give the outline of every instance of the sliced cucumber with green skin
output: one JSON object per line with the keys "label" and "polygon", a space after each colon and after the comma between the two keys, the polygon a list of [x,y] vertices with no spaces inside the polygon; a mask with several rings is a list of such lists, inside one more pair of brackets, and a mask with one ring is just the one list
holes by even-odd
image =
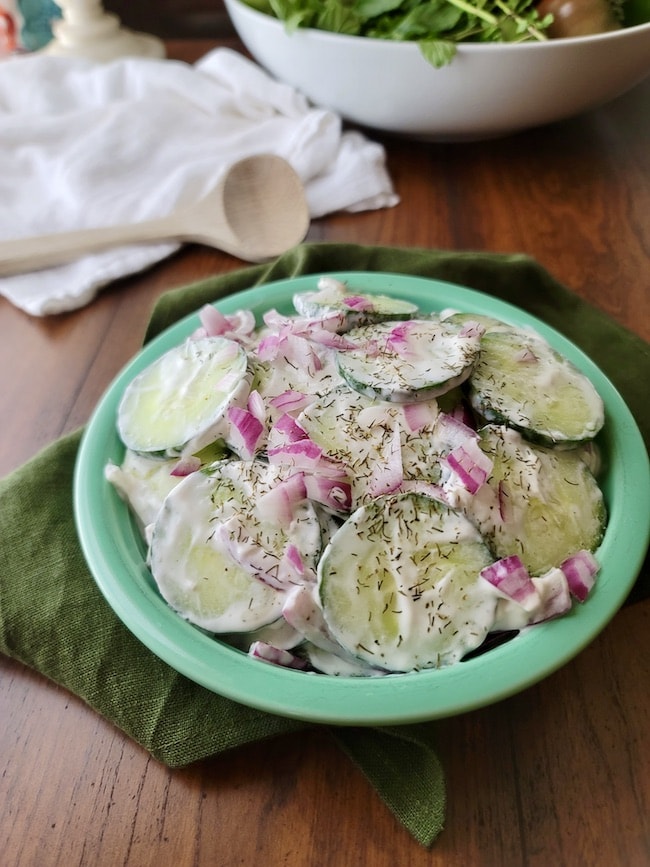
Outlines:
{"label": "sliced cucumber with green skin", "polygon": [[342,526],[329,543],[319,563],[319,593],[325,619],[331,634],[348,652],[375,667],[397,672],[450,665],[481,644],[493,624],[497,596],[478,573],[493,561],[493,557],[474,526],[462,516],[434,499],[412,494],[380,498],[358,509]]}
{"label": "sliced cucumber with green skin", "polygon": [[290,525],[284,527],[258,516],[255,505],[287,475],[282,469],[257,461],[222,461],[210,468],[210,472],[196,472],[186,477],[167,497],[153,528],[149,556],[151,572],[163,598],[183,617],[196,625],[215,633],[252,631],[280,619],[286,593],[267,584],[233,559],[233,547],[247,542],[239,538],[227,539],[222,527],[231,519],[249,520],[266,549],[261,553],[271,569],[281,558],[286,547],[293,542],[298,547],[305,562],[315,569],[321,550],[321,525],[313,508],[306,502],[296,507],[295,516]]}
{"label": "sliced cucumber with green skin", "polygon": [[246,352],[238,343],[222,337],[190,338],[180,345],[171,349],[136,376],[126,388],[118,409],[117,425],[120,436],[125,445],[134,451],[169,456],[180,454],[187,445],[191,452],[201,448],[219,436],[217,432],[226,410],[241,392],[248,392]]}
{"label": "sliced cucumber with green skin", "polygon": [[129,505],[143,530],[155,521],[165,499],[172,489],[180,483],[181,478],[171,474],[177,463],[176,459],[165,461],[154,459],[127,449],[120,467],[110,462],[105,469],[105,476]]}
{"label": "sliced cucumber with green skin", "polygon": [[454,312],[446,315],[441,312],[441,319],[455,325],[466,326],[471,323],[475,323],[483,329],[485,333],[496,331],[512,330],[513,326],[493,317],[483,314],[474,314],[466,312]]}
{"label": "sliced cucumber with green skin", "polygon": [[568,360],[555,351],[542,337],[527,331],[511,329],[507,331],[487,332],[483,337],[478,361],[469,381],[469,391],[472,407],[488,422],[507,425],[521,431],[529,440],[549,444],[573,444],[593,439],[604,424],[604,408],[602,400],[591,382]]}
{"label": "sliced cucumber with green skin", "polygon": [[553,449],[529,443],[517,432],[504,426],[487,426],[480,431],[479,447],[494,461],[492,471],[485,484],[473,495],[460,488],[447,492],[451,503],[475,523],[498,559],[517,554],[532,575],[541,575],[581,549],[595,551],[603,537],[606,525],[606,511],[602,494],[595,479],[583,460],[579,449]]}
{"label": "sliced cucumber with green skin", "polygon": [[407,319],[417,314],[418,306],[408,301],[388,296],[360,293],[349,289],[346,284],[331,277],[321,277],[318,283],[318,291],[299,293],[293,296],[294,307],[299,314],[308,318],[321,319],[338,313],[342,319],[338,331],[345,331],[355,327],[386,320]]}
{"label": "sliced cucumber with green skin", "polygon": [[468,378],[478,357],[480,338],[479,334],[464,333],[462,328],[437,320],[412,319],[400,322],[386,322],[353,330],[347,334],[347,339],[359,348],[338,351],[337,358],[340,373],[351,388],[373,398],[398,403],[410,403],[437,397],[453,389]]}

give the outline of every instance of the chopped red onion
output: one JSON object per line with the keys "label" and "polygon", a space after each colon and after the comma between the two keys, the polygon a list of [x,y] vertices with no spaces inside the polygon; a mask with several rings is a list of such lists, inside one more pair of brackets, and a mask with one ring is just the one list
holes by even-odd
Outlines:
{"label": "chopped red onion", "polygon": [[435,419],[435,413],[434,408],[437,404],[427,401],[407,404],[402,406],[404,419],[409,432],[414,433],[419,431]]}
{"label": "chopped red onion", "polygon": [[486,580],[506,597],[512,599],[525,608],[530,609],[538,603],[538,597],[536,588],[527,569],[517,555],[512,555],[501,559],[486,567],[480,572],[480,576]]}
{"label": "chopped red onion", "polygon": [[275,465],[288,465],[303,470],[315,470],[322,456],[322,449],[310,439],[305,439],[298,442],[290,443],[271,448],[267,448],[266,454],[270,464]]}
{"label": "chopped red onion", "polygon": [[306,336],[315,343],[316,343],[331,349],[344,350],[356,349],[358,345],[353,343],[342,335],[332,332],[323,326],[326,322],[323,320],[312,326],[309,330]]}
{"label": "chopped red onion", "polygon": [[225,315],[212,305],[206,304],[199,310],[199,318],[203,327],[206,336],[219,336],[225,334],[230,328],[229,322]]}
{"label": "chopped red onion", "polygon": [[256,328],[255,318],[252,312],[248,310],[240,310],[226,317],[213,305],[206,304],[199,311],[199,318],[202,326],[194,332],[193,337],[216,336],[227,336],[232,339],[236,339],[250,336]]}
{"label": "chopped red onion", "polygon": [[314,584],[317,579],[316,573],[304,563],[301,553],[295,544],[290,543],[286,547],[279,564],[278,575],[278,581],[284,586],[303,586],[306,584]]}
{"label": "chopped red onion", "polygon": [[564,561],[559,567],[565,576],[571,593],[579,602],[584,602],[593,586],[600,567],[592,553],[586,550],[581,550]]}
{"label": "chopped red onion", "polygon": [[262,423],[265,423],[266,417],[266,410],[263,398],[257,390],[252,390],[248,397],[247,404],[247,408],[250,413]]}
{"label": "chopped red onion", "polygon": [[180,458],[169,474],[176,477],[184,477],[200,469],[201,465],[201,460],[197,457],[193,455]]}
{"label": "chopped red onion", "polygon": [[270,399],[269,403],[276,409],[282,410],[286,413],[302,409],[312,398],[305,393],[291,390],[287,390]]}
{"label": "chopped red onion", "polygon": [[493,466],[492,460],[482,452],[476,439],[472,437],[457,446],[443,459],[456,474],[462,484],[469,493],[474,494],[481,488],[491,473]]}
{"label": "chopped red onion", "polygon": [[283,413],[276,421],[269,432],[269,441],[272,446],[298,442],[308,438],[307,432],[292,416],[287,413]]}
{"label": "chopped red onion", "polygon": [[256,349],[256,353],[261,360],[272,361],[276,359],[286,339],[276,334],[270,334],[264,336],[259,342]]}
{"label": "chopped red onion", "polygon": [[411,349],[409,345],[410,337],[411,332],[416,325],[414,321],[408,320],[394,326],[389,333],[386,343],[389,349],[396,354],[407,358],[411,353]]}
{"label": "chopped red onion", "polygon": [[243,460],[250,460],[254,455],[264,432],[264,424],[249,411],[238,407],[228,408],[227,417],[230,424],[229,441],[234,450]]}
{"label": "chopped red onion", "polygon": [[348,481],[340,478],[332,478],[315,473],[304,476],[307,495],[310,499],[323,505],[335,512],[349,512],[352,504],[351,486]]}
{"label": "chopped red onion", "polygon": [[262,520],[276,522],[283,526],[289,526],[294,515],[295,507],[307,498],[307,492],[303,473],[297,471],[257,499],[256,510]]}
{"label": "chopped red onion", "polygon": [[357,295],[358,296],[347,296],[342,299],[342,302],[348,307],[354,310],[362,312],[367,311],[373,311],[373,304],[372,300],[366,297]]}
{"label": "chopped red onion", "polygon": [[248,652],[251,657],[269,663],[283,667],[304,670],[308,668],[308,664],[305,660],[286,650],[281,649],[260,641],[256,641],[251,644]]}

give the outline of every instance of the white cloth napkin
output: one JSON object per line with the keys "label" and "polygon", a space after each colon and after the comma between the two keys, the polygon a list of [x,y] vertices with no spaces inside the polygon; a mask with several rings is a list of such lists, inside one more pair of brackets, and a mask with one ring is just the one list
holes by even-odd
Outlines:
{"label": "white cloth napkin", "polygon": [[[135,222],[164,215],[199,198],[215,185],[220,175],[234,160],[257,153],[275,153],[289,161],[303,181],[312,218],[340,210],[358,211],[392,206],[398,202],[387,171],[383,147],[355,131],[344,131],[338,115],[310,105],[302,94],[268,76],[260,67],[235,51],[222,48],[213,50],[193,66],[176,61],[128,58],[106,64],[37,54],[0,61],[0,238],[4,240],[98,226]],[[119,248],[50,269],[0,279],[0,293],[32,316],[70,311],[89,302],[105,284],[149,266],[174,252],[179,245],[168,243]]]}

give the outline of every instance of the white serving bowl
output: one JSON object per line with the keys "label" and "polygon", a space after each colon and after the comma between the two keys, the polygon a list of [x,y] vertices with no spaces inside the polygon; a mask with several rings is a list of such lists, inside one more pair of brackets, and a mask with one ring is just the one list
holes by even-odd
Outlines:
{"label": "white serving bowl", "polygon": [[598,35],[525,43],[462,43],[450,64],[437,70],[425,61],[416,44],[343,35],[307,28],[288,35],[283,22],[252,9],[239,0],[223,0],[236,31],[253,58],[278,79],[296,87],[317,106],[332,109],[349,121],[372,128],[428,140],[455,140],[489,138],[571,117],[604,103],[633,87],[650,73],[650,23]]}

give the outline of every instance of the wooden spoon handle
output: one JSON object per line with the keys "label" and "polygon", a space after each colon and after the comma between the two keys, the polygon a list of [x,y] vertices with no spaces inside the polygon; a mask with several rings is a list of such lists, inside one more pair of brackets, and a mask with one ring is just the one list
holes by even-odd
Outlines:
{"label": "wooden spoon handle", "polygon": [[37,270],[63,264],[88,253],[94,253],[122,245],[129,245],[143,242],[184,241],[182,226],[173,216],[135,224],[96,228],[0,242],[0,275],[3,276]]}

